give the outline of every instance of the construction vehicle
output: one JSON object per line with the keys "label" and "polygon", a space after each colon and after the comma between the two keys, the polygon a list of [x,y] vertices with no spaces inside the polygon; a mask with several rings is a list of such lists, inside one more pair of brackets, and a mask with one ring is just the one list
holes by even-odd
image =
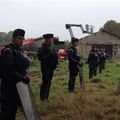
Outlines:
{"label": "construction vehicle", "polygon": [[[24,48],[25,52],[29,58],[30,57],[32,59],[36,57],[36,50],[32,51],[29,50],[31,49],[28,49],[30,45],[34,45],[36,43],[34,42],[41,41],[44,39],[41,37],[40,38],[34,39],[33,38],[29,39],[23,41],[23,46],[22,47]],[[64,50],[65,45],[64,47],[65,42],[63,41],[59,41],[59,38],[58,37],[54,37],[53,42],[54,40],[54,47],[57,52],[59,57],[63,59],[66,59],[67,57],[67,53],[65,49]],[[42,44],[41,42],[40,46]],[[36,46],[39,47],[39,45]]]}
{"label": "construction vehicle", "polygon": [[65,26],[67,30],[68,28],[70,35],[71,38],[74,37],[74,36],[73,32],[72,27],[80,27],[81,30],[83,34],[85,33],[92,34],[93,32],[94,26],[86,24],[85,26],[85,30],[81,24],[66,24]]}
{"label": "construction vehicle", "polygon": [[43,40],[43,37],[38,37],[40,38],[31,38],[23,41],[23,46],[26,45],[31,45],[38,41]]}

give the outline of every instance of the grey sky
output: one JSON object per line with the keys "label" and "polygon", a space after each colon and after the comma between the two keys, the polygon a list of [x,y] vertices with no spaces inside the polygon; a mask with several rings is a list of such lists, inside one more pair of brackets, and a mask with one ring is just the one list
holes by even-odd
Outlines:
{"label": "grey sky", "polygon": [[[0,0],[0,31],[4,31],[7,32],[16,28],[22,28],[26,30],[26,37],[38,37],[45,33],[51,32],[55,34],[55,36],[59,36],[60,40],[65,40],[70,39],[69,31],[65,29],[65,25],[66,23],[83,24],[83,25],[87,24],[94,25],[95,27],[94,31],[100,30],[98,29],[103,26],[106,21],[112,19],[117,21],[118,23],[120,20],[120,12],[119,14],[120,8],[120,0]],[[81,32],[78,28],[77,28],[72,29],[74,30],[75,36],[79,38],[83,36]]]}

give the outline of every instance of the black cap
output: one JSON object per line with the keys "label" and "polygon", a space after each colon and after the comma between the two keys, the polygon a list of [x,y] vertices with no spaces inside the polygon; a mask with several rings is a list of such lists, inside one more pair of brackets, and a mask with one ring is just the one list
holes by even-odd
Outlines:
{"label": "black cap", "polygon": [[53,34],[49,33],[48,34],[44,34],[43,37],[44,39],[53,38],[55,36]]}
{"label": "black cap", "polygon": [[24,37],[25,33],[26,32],[22,29],[15,29],[13,32],[13,37],[18,37],[16,36]]}
{"label": "black cap", "polygon": [[71,41],[72,43],[77,42],[80,40],[74,37],[70,39],[72,40]]}

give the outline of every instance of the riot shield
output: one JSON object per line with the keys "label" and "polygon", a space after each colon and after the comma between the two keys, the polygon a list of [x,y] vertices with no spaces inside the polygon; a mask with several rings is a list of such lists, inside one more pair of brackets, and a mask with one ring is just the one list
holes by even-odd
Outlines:
{"label": "riot shield", "polygon": [[79,67],[79,77],[81,88],[83,91],[85,89],[85,85],[84,81],[85,83],[83,76],[83,67],[79,66],[78,69]]}
{"label": "riot shield", "polygon": [[20,97],[22,104],[23,108],[26,118],[26,120],[40,120],[40,119],[37,113],[36,106],[32,92],[32,91],[29,85],[27,84],[22,83],[24,82],[19,82],[15,85],[17,86],[18,93]]}

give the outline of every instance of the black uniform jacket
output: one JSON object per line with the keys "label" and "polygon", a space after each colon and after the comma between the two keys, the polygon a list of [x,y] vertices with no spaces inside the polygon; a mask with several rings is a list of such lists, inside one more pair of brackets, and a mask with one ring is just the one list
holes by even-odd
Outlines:
{"label": "black uniform jacket", "polygon": [[42,46],[42,47],[39,48],[38,53],[38,58],[41,62],[41,70],[43,71],[47,69],[53,70],[57,67],[58,61],[58,56],[55,50],[48,45],[44,43]]}
{"label": "black uniform jacket", "polygon": [[69,64],[69,68],[76,68],[79,63],[81,59],[80,55],[77,51],[77,49],[72,46],[68,49],[68,56]]}
{"label": "black uniform jacket", "polygon": [[3,69],[2,76],[1,91],[3,103],[4,101],[7,104],[19,104],[20,101],[16,86],[16,83],[20,81],[22,81],[23,77],[26,76],[27,73],[26,70],[29,66],[30,64],[30,62],[27,57],[24,56],[23,52],[20,47],[16,46],[12,44],[9,44],[9,45],[5,47],[5,48],[2,52],[2,64],[3,68],[1,69]]}

